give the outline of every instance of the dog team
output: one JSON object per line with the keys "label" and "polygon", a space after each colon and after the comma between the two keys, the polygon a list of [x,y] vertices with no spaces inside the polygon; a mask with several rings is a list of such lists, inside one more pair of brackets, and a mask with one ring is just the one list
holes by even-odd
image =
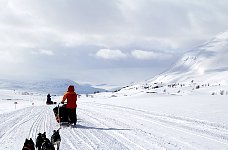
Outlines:
{"label": "dog team", "polygon": [[[59,105],[53,109],[54,113],[56,117],[56,121],[60,124],[61,127],[61,123],[66,122],[69,124],[67,125],[71,125],[75,126],[77,121],[76,109],[77,107],[76,100],[77,102],[77,95],[74,88],[74,85],[70,85],[68,88],[67,92],[64,95],[62,99],[61,103],[64,104],[60,109]],[[57,150],[59,150],[61,139],[59,132],[60,128],[58,130],[54,130],[50,141],[46,136],[46,132],[42,133],[39,133],[37,138],[36,139],[36,145],[33,141],[32,138],[28,139],[26,139],[23,147],[22,150],[35,150],[35,148],[38,150],[55,150],[55,148],[54,146],[56,145]],[[47,102],[48,104],[52,104],[51,97],[49,93],[47,96]],[[67,99],[67,103],[65,105],[64,103]]]}
{"label": "dog team", "polygon": [[56,145],[57,150],[59,150],[61,139],[59,132],[59,129],[53,131],[53,135],[51,136],[51,140],[49,140],[46,136],[46,132],[42,133],[39,133],[37,138],[36,139],[36,145],[31,138],[29,139],[26,138],[24,145],[22,149],[23,150],[35,150],[35,147],[38,150],[55,150],[54,144],[55,145]]}

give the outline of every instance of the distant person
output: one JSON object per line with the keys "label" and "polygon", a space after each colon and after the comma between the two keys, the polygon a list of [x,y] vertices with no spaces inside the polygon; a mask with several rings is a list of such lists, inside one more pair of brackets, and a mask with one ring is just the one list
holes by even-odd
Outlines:
{"label": "distant person", "polygon": [[46,104],[51,104],[52,103],[51,99],[51,95],[49,94],[48,93],[47,98]]}
{"label": "distant person", "polygon": [[71,84],[68,88],[68,91],[65,93],[61,102],[63,104],[66,99],[67,99],[66,110],[67,108],[67,114],[70,119],[70,122],[69,123],[76,125],[77,120],[76,111],[77,105],[76,103],[77,99],[77,95],[74,90],[74,86],[72,85]]}

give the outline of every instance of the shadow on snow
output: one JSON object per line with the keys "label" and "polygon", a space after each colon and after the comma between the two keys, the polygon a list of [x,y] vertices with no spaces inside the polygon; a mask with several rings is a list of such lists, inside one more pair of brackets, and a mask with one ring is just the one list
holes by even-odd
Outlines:
{"label": "shadow on snow", "polygon": [[112,128],[104,128],[92,127],[84,126],[79,124],[75,127],[78,128],[85,129],[89,129],[102,130],[129,130],[131,129],[126,129]]}

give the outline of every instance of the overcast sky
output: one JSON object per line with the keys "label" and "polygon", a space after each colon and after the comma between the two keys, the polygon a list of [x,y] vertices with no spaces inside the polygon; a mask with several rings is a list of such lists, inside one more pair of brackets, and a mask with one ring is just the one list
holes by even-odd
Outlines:
{"label": "overcast sky", "polygon": [[100,83],[123,85],[134,81],[138,81],[148,79],[168,69],[176,60],[181,54],[201,44],[221,32],[228,30],[228,0],[0,0],[0,78],[34,79],[49,78],[66,78],[81,82]]}

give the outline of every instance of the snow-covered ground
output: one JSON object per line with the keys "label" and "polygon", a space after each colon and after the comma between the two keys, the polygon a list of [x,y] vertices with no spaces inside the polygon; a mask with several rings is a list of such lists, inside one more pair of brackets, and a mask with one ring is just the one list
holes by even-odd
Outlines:
{"label": "snow-covered ground", "polygon": [[[60,130],[62,140],[60,150],[72,150],[81,149],[85,150],[96,149],[170,149],[176,150],[178,149],[217,150],[228,150],[228,104],[227,95],[213,95],[202,93],[186,95],[175,95],[160,93],[140,92],[132,96],[130,91],[125,91],[125,96],[121,94],[112,95],[116,93],[106,93],[89,96],[82,95],[78,100],[78,107],[77,111],[78,119],[77,128],[65,127]],[[0,111],[0,149],[9,150],[21,149],[23,145],[25,138],[31,138],[35,140],[38,133],[46,131],[49,139],[53,130],[59,128],[52,111],[53,106],[48,106],[44,105],[45,95],[34,94],[32,95],[22,95],[22,92],[4,90],[0,90],[0,100],[1,104]],[[60,101],[61,97],[53,97],[53,101]],[[14,101],[19,101],[15,110]]]}

